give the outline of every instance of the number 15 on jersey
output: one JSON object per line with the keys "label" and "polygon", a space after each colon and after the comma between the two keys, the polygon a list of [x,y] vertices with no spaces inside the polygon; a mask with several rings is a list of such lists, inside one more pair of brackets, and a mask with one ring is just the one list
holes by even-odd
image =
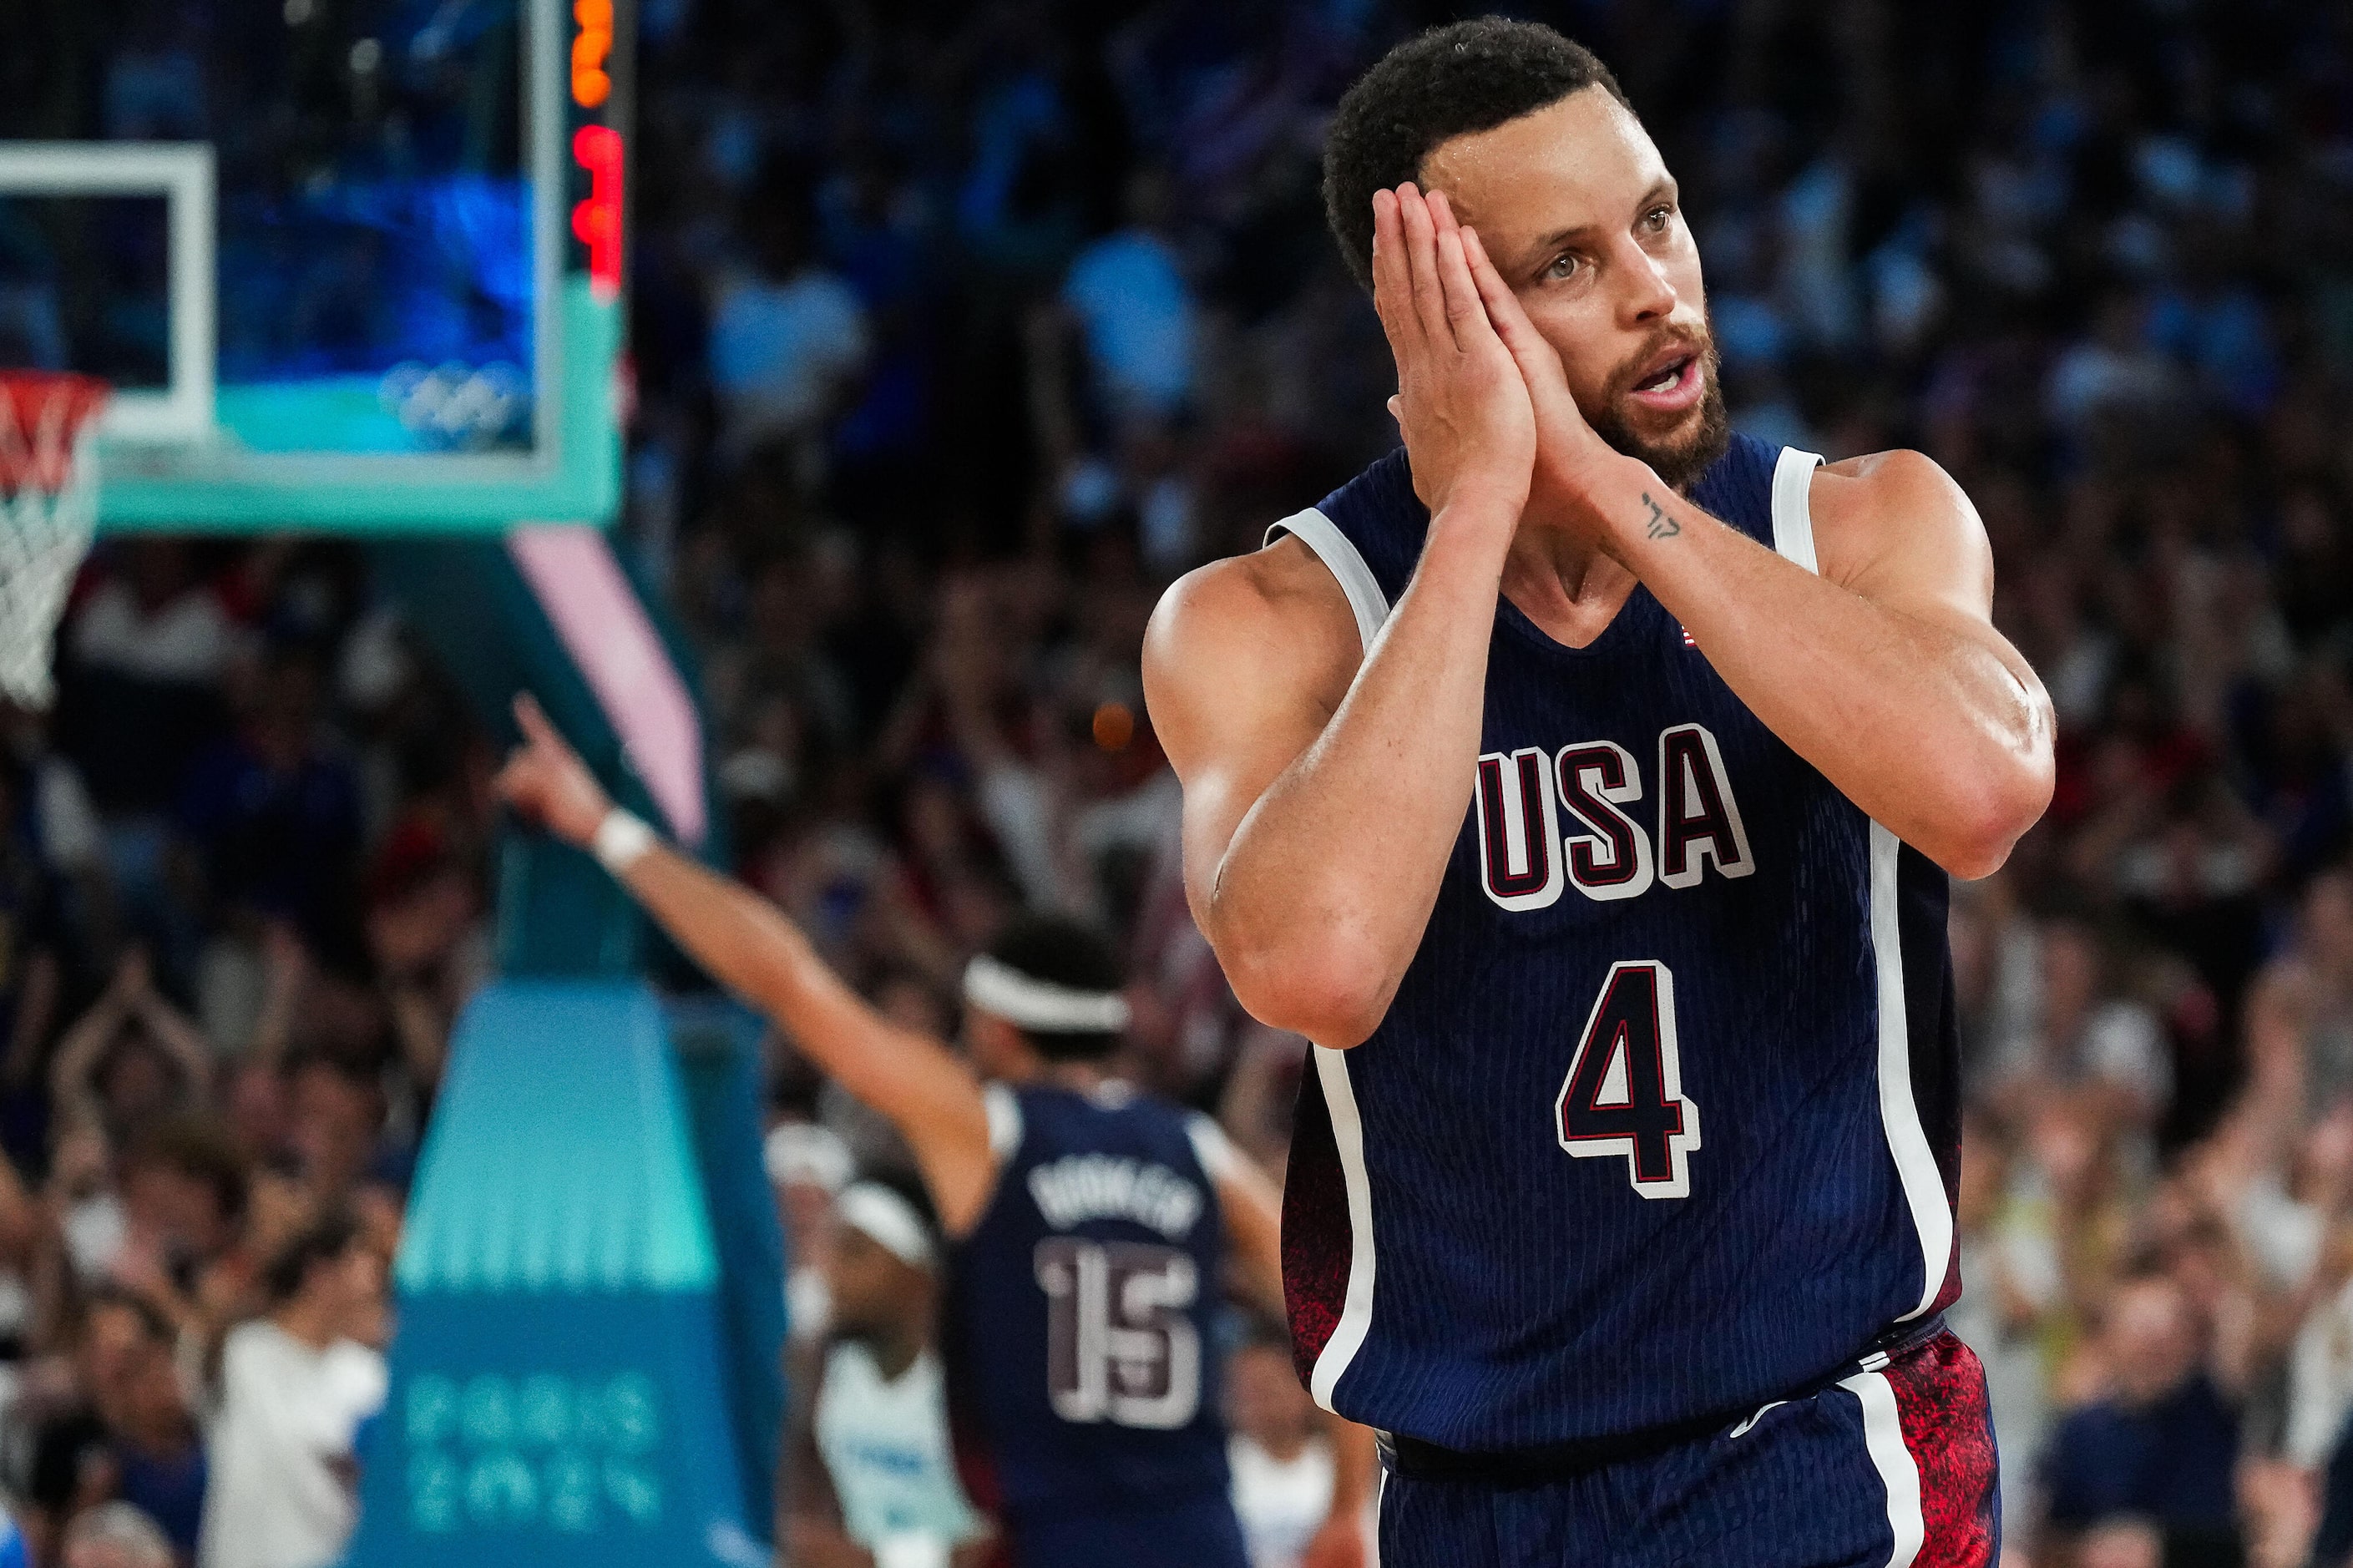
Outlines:
{"label": "number 15 on jersey", "polygon": [[1698,1107],[1683,1093],[1672,973],[1661,961],[1639,960],[1613,963],[1591,1011],[1555,1107],[1559,1143],[1569,1155],[1579,1158],[1623,1155],[1634,1191],[1647,1198],[1682,1198],[1689,1194],[1688,1152],[1702,1146]]}

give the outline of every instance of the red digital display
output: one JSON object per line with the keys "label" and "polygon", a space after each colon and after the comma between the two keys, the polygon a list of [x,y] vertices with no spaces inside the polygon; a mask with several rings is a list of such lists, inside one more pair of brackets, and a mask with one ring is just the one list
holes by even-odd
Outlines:
{"label": "red digital display", "polygon": [[573,157],[590,176],[589,195],[574,206],[571,222],[574,235],[589,248],[588,272],[597,297],[608,300],[617,296],[622,276],[622,240],[624,142],[620,133],[608,126],[593,124],[580,126],[573,140]]}

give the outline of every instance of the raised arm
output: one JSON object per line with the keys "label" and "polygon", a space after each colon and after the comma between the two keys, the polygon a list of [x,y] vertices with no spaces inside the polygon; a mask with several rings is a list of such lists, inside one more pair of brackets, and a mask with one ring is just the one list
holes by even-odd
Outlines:
{"label": "raised arm", "polygon": [[1259,1019],[1335,1048],[1359,1044],[1379,1022],[1420,939],[1474,786],[1487,653],[1503,564],[1526,495],[1534,458],[1534,420],[1517,372],[1479,306],[1459,239],[1435,237],[1426,209],[1384,192],[1376,203],[1376,300],[1400,369],[1399,416],[1431,523],[1414,579],[1369,648],[1363,648],[1341,591],[1297,542],[1198,570],[1170,589],[1147,633],[1143,676],[1155,730],[1185,788],[1185,867],[1190,904],[1240,1001]]}
{"label": "raised arm", "polygon": [[[979,1079],[945,1043],[898,1025],[879,1013],[824,963],[802,932],[768,900],[657,843],[632,856],[615,872],[625,887],[675,941],[716,979],[786,1029],[797,1047],[851,1094],[887,1117],[907,1140],[926,1181],[945,1230],[960,1236],[977,1220],[996,1173]],[[501,794],[567,842],[588,848],[613,809],[606,792],[527,695],[514,704],[525,739],[498,777]]]}
{"label": "raised arm", "polygon": [[2049,698],[2030,666],[1991,625],[1992,563],[1982,525],[1965,494],[1933,461],[1915,452],[1891,452],[1831,466],[1810,487],[1820,573],[1810,571],[1702,511],[1665,486],[1646,462],[1604,448],[1574,402],[1557,360],[1470,230],[1455,230],[1442,195],[1428,202],[1441,232],[1460,232],[1489,314],[1525,375],[1540,431],[1539,476],[1586,515],[1601,548],[1624,564],[1681,623],[1715,668],[1758,718],[1874,820],[1957,877],[1989,876],[2047,806],[2052,785],[2054,722]]}

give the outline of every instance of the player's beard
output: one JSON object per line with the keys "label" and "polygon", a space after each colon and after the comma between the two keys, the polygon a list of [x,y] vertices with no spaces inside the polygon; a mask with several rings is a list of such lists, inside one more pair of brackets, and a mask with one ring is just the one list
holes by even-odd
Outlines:
{"label": "player's beard", "polygon": [[[1672,489],[1683,493],[1727,449],[1731,433],[1720,381],[1718,355],[1711,332],[1702,342],[1700,354],[1704,393],[1699,405],[1684,416],[1683,422],[1674,434],[1662,439],[1638,435],[1625,416],[1623,394],[1614,396],[1605,410],[1587,416],[1594,429],[1611,448],[1646,462]],[[1657,351],[1647,347],[1638,363],[1647,363]]]}

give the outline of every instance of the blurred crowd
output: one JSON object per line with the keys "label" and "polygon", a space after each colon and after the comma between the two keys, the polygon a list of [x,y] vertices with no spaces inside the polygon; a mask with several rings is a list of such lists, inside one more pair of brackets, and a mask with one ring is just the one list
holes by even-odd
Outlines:
{"label": "blurred crowd", "polygon": [[[2006,1561],[2048,1568],[2346,1562],[2353,1528],[2353,6],[2272,0],[2035,0],[1983,8],[1862,0],[1589,0],[1547,15],[1611,64],[1683,184],[1736,427],[1833,456],[1917,446],[1955,473],[1982,511],[2000,575],[1996,618],[2049,683],[2063,724],[2054,806],[1999,876],[1956,889],[1952,934],[1968,1095],[1957,1326],[1988,1363],[2005,1476]],[[1280,1171],[1303,1047],[1240,1012],[1183,903],[1176,792],[1140,698],[1138,645],[1159,589],[1193,563],[1240,550],[1394,443],[1386,346],[1323,229],[1316,157],[1332,101],[1391,40],[1442,14],[1393,0],[641,2],[628,321],[638,390],[620,548],[696,647],[735,872],[782,905],[894,1017],[951,1034],[962,963],[1018,907],[1077,912],[1117,932],[1132,971],[1134,1076],[1218,1115],[1240,1146]],[[384,1271],[453,1016],[486,970],[490,744],[342,547],[152,541],[101,549],[60,632],[58,709],[8,716],[0,814],[0,1475],[38,1564],[323,1564],[349,1526],[348,1458],[383,1384]],[[890,1134],[774,1040],[771,1167],[794,1247],[797,1332],[818,1346],[843,1286],[834,1194],[905,1171]],[[1330,1463],[1266,1325],[1236,1323],[1229,1377],[1245,1516],[1264,1568],[1290,1561]],[[272,1442],[322,1431],[294,1485]]]}

